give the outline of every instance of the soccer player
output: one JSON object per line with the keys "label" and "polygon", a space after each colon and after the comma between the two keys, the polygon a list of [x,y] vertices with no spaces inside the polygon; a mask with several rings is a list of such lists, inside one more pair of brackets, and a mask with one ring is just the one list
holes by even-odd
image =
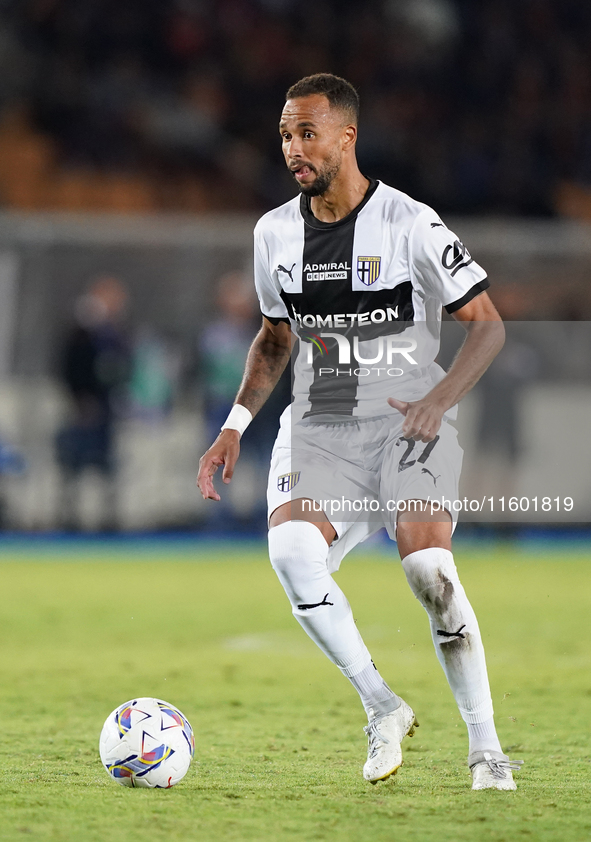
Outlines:
{"label": "soccer player", "polygon": [[[489,285],[485,273],[432,209],[393,188],[364,176],[358,168],[355,151],[359,106],[358,94],[346,80],[325,73],[303,78],[289,89],[279,126],[285,163],[299,186],[299,196],[263,216],[255,228],[255,283],[263,316],[262,326],[251,347],[237,399],[217,439],[201,460],[197,483],[205,499],[220,500],[211,478],[223,464],[223,482],[230,481],[238,458],[240,436],[271,393],[299,340],[294,366],[294,400],[284,413],[272,456],[268,489],[270,558],[300,625],[356,688],[367,714],[368,756],[362,774],[373,784],[394,774],[402,763],[401,742],[418,725],[412,708],[391,690],[377,670],[355,624],[350,605],[332,576],[346,552],[384,525],[397,543],[408,584],[427,612],[436,652],[468,730],[473,789],[515,789],[512,772],[520,764],[504,756],[496,733],[484,652],[476,617],[458,577],[451,550],[453,518],[462,454],[452,425],[456,404],[476,383],[504,343],[504,325],[485,291]],[[442,306],[466,328],[465,340],[447,374],[436,363]]]}

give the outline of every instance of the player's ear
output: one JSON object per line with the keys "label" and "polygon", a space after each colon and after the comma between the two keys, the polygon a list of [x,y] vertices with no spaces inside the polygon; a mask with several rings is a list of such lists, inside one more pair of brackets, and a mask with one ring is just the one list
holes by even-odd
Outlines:
{"label": "player's ear", "polygon": [[357,137],[357,128],[354,124],[350,124],[345,126],[342,133],[342,147],[343,151],[347,150],[351,148],[355,145]]}

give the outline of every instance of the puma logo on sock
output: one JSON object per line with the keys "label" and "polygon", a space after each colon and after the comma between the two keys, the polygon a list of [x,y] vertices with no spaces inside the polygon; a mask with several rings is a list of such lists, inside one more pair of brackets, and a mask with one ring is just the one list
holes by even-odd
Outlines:
{"label": "puma logo on sock", "polygon": [[449,632],[441,630],[437,630],[437,635],[448,638],[457,637],[465,639],[465,635],[461,631],[467,626],[464,624],[455,632]]}
{"label": "puma logo on sock", "polygon": [[329,594],[327,593],[324,597],[322,602],[314,604],[301,604],[297,606],[299,610],[306,610],[310,609],[324,605],[335,605],[332,603],[326,601]]}

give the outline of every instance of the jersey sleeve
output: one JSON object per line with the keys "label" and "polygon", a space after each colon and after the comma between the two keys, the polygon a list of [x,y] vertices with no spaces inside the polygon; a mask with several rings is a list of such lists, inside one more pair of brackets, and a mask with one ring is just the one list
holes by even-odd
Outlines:
{"label": "jersey sleeve", "polygon": [[280,286],[273,279],[269,269],[268,249],[261,232],[257,226],[254,232],[254,274],[255,286],[262,314],[274,324],[278,324],[281,320],[289,324],[288,310],[280,296]]}
{"label": "jersey sleeve", "polygon": [[409,260],[411,274],[415,282],[427,296],[436,298],[450,314],[454,313],[490,286],[485,270],[476,263],[460,239],[448,229],[434,211],[426,208],[416,219],[409,236]]}

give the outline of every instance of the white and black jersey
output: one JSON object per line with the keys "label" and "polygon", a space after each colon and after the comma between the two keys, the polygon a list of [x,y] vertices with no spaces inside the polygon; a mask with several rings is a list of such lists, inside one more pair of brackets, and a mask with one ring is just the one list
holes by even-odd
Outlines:
{"label": "white and black jersey", "polygon": [[263,216],[255,228],[255,283],[263,315],[273,323],[284,319],[301,341],[294,367],[293,420],[305,418],[379,416],[393,411],[385,401],[389,396],[412,401],[424,396],[444,374],[434,363],[438,350],[442,306],[452,314],[489,286],[485,271],[472,259],[466,248],[431,208],[380,182],[372,181],[362,202],[347,217],[330,224],[318,220],[311,211],[309,198],[301,195]]}

